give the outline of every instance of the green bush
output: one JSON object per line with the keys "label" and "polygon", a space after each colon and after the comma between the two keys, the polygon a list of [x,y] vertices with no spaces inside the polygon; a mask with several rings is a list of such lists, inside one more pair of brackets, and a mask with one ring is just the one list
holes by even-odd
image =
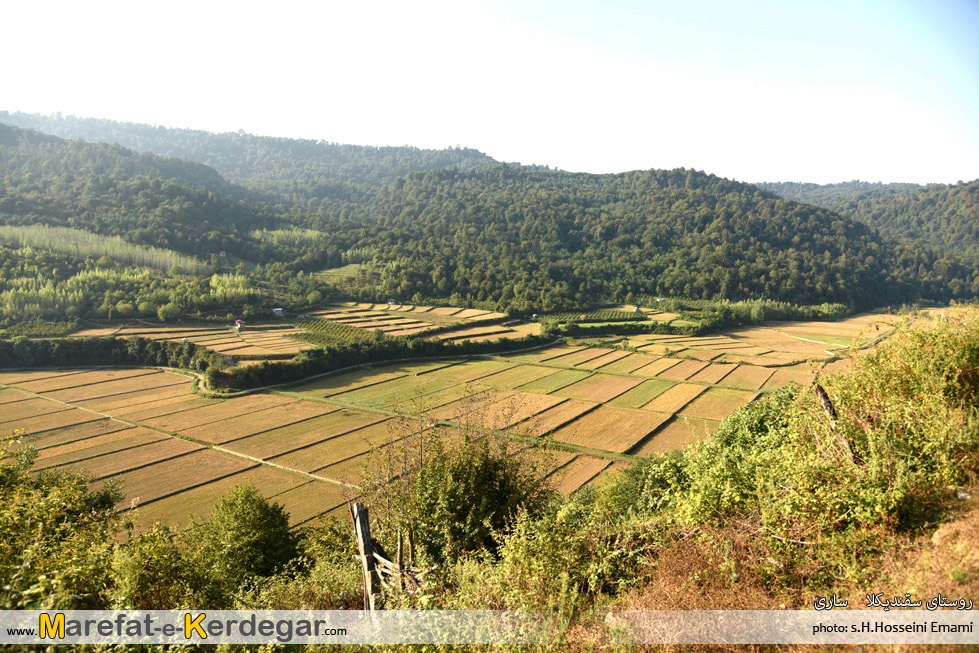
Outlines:
{"label": "green bush", "polygon": [[268,502],[252,485],[239,486],[223,497],[208,521],[198,523],[188,536],[191,549],[210,575],[222,583],[229,592],[251,578],[269,576],[281,570],[299,554],[298,536],[290,530],[288,516],[280,504]]}

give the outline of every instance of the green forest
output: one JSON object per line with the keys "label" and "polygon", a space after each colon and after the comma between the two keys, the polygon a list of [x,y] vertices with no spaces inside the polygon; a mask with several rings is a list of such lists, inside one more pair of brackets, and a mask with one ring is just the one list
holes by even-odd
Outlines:
{"label": "green forest", "polygon": [[[299,310],[329,298],[477,305],[516,314],[575,311],[610,302],[644,303],[659,298],[695,300],[766,300],[799,304],[841,303],[853,309],[925,301],[967,300],[979,293],[979,278],[972,248],[977,182],[951,187],[812,188],[786,184],[764,188],[685,169],[594,175],[499,163],[475,150],[359,147],[232,134],[217,134],[66,117],[0,113],[0,129],[0,318],[95,317],[221,315],[285,305]],[[235,293],[215,286],[214,274],[238,274]],[[332,185],[346,189],[338,194],[321,190]],[[45,129],[74,141],[23,127]]]}
{"label": "green forest", "polygon": [[972,265],[979,263],[979,180],[951,185],[937,184],[922,186],[911,184],[872,184],[864,182],[852,182],[824,185],[793,183],[759,184],[764,188],[784,198],[819,206],[864,223],[876,229],[882,234],[903,242],[916,243],[941,251],[949,251]]}

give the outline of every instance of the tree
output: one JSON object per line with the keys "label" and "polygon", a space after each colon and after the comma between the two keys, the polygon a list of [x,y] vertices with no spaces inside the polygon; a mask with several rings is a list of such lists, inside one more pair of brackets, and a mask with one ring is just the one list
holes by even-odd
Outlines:
{"label": "tree", "polygon": [[267,501],[252,484],[237,487],[223,498],[208,522],[199,523],[190,536],[198,547],[202,561],[222,583],[236,585],[251,577],[271,575],[282,568],[298,555],[298,538],[290,529],[288,515],[280,504]]}
{"label": "tree", "polygon": [[158,307],[157,314],[159,319],[164,322],[178,318],[181,312],[178,306],[172,302]]}

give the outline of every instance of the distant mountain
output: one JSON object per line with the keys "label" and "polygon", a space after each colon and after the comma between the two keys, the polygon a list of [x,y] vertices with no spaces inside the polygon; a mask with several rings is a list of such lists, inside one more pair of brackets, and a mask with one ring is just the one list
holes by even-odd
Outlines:
{"label": "distant mountain", "polygon": [[617,175],[574,174],[502,165],[466,171],[442,170],[411,174],[378,192],[358,213],[361,228],[344,227],[358,248],[374,252],[373,269],[378,276],[381,291],[397,297],[458,295],[524,309],[579,305],[599,297],[623,301],[642,296],[679,296],[695,298],[731,298],[762,297],[799,303],[844,302],[859,306],[879,305],[922,297],[943,298],[974,294],[979,288],[975,269],[922,249],[887,241],[871,228],[824,209],[779,198],[760,188],[689,170],[631,172]]}
{"label": "distant mountain", "polygon": [[[393,147],[417,158],[370,158],[377,148],[353,148],[365,174],[354,177],[357,187],[335,181],[326,152],[337,145],[306,143],[320,158],[287,154],[297,142],[289,140],[274,147],[258,137],[177,130],[184,147],[205,152],[220,143],[264,144],[254,150],[230,145],[227,158],[248,166],[251,189],[268,182],[276,197],[229,182],[216,170],[200,163],[134,151],[118,145],[66,139],[0,124],[0,224],[40,224],[84,230],[207,259],[222,250],[247,261],[266,264],[262,278],[300,288],[298,272],[363,261],[359,293],[404,299],[435,297],[491,302],[504,309],[533,310],[580,306],[603,300],[631,301],[660,296],[714,299],[766,298],[796,303],[844,302],[860,308],[914,300],[975,297],[979,292],[976,269],[949,255],[883,238],[875,229],[823,208],[783,199],[757,187],[690,170],[650,170],[611,175],[579,174],[503,164],[442,167],[395,176],[394,168],[442,160],[433,152]],[[352,194],[319,202],[310,188],[338,183]],[[303,174],[289,198],[287,169]],[[243,151],[266,152],[267,158],[240,158]]]}
{"label": "distant mountain", "polygon": [[118,145],[70,141],[31,130],[0,124],[0,223],[19,225],[42,224],[80,229],[104,235],[121,236],[131,242],[173,250],[206,258],[224,250],[252,260],[265,258],[267,247],[248,236],[249,230],[274,224],[269,215],[235,198],[245,193],[224,180],[215,170],[198,163],[134,152]]}
{"label": "distant mountain", "polygon": [[793,183],[768,183],[759,185],[785,198],[809,203],[829,209],[878,229],[884,235],[906,242],[913,243],[962,256],[973,264],[979,264],[979,180],[954,185],[876,184],[856,181],[838,184],[824,185]]}
{"label": "distant mountain", "polygon": [[243,132],[214,133],[198,130],[178,129],[98,119],[56,115],[51,116],[0,111],[0,122],[38,130],[61,137],[119,144],[131,149],[195,161],[212,167],[232,182],[280,197],[316,203],[322,200],[356,201],[366,193],[392,182],[408,173],[449,167],[466,169],[498,163],[494,159],[474,149],[458,149],[426,150],[413,147],[373,147],[251,135]]}

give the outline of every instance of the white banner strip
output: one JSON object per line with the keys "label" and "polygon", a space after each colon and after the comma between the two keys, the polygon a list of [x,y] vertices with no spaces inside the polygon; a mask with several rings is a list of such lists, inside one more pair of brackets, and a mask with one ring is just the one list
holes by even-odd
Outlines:
{"label": "white banner strip", "polygon": [[0,644],[307,644],[322,643],[345,644],[457,644],[531,643],[543,632],[544,618],[538,613],[515,611],[136,611],[0,611]]}
{"label": "white banner strip", "polygon": [[970,611],[947,610],[933,611],[921,610],[883,611],[859,610],[713,611],[625,611],[609,613],[605,622],[613,629],[625,630],[632,641],[648,644],[879,644],[960,644],[979,643],[978,614]]}
{"label": "white banner strip", "polygon": [[[316,644],[524,644],[551,639],[553,620],[544,613],[517,611],[23,611],[0,611],[0,644]],[[720,644],[979,644],[978,613],[968,610],[699,611],[623,611],[607,613],[605,621],[614,638],[647,645]]]}

